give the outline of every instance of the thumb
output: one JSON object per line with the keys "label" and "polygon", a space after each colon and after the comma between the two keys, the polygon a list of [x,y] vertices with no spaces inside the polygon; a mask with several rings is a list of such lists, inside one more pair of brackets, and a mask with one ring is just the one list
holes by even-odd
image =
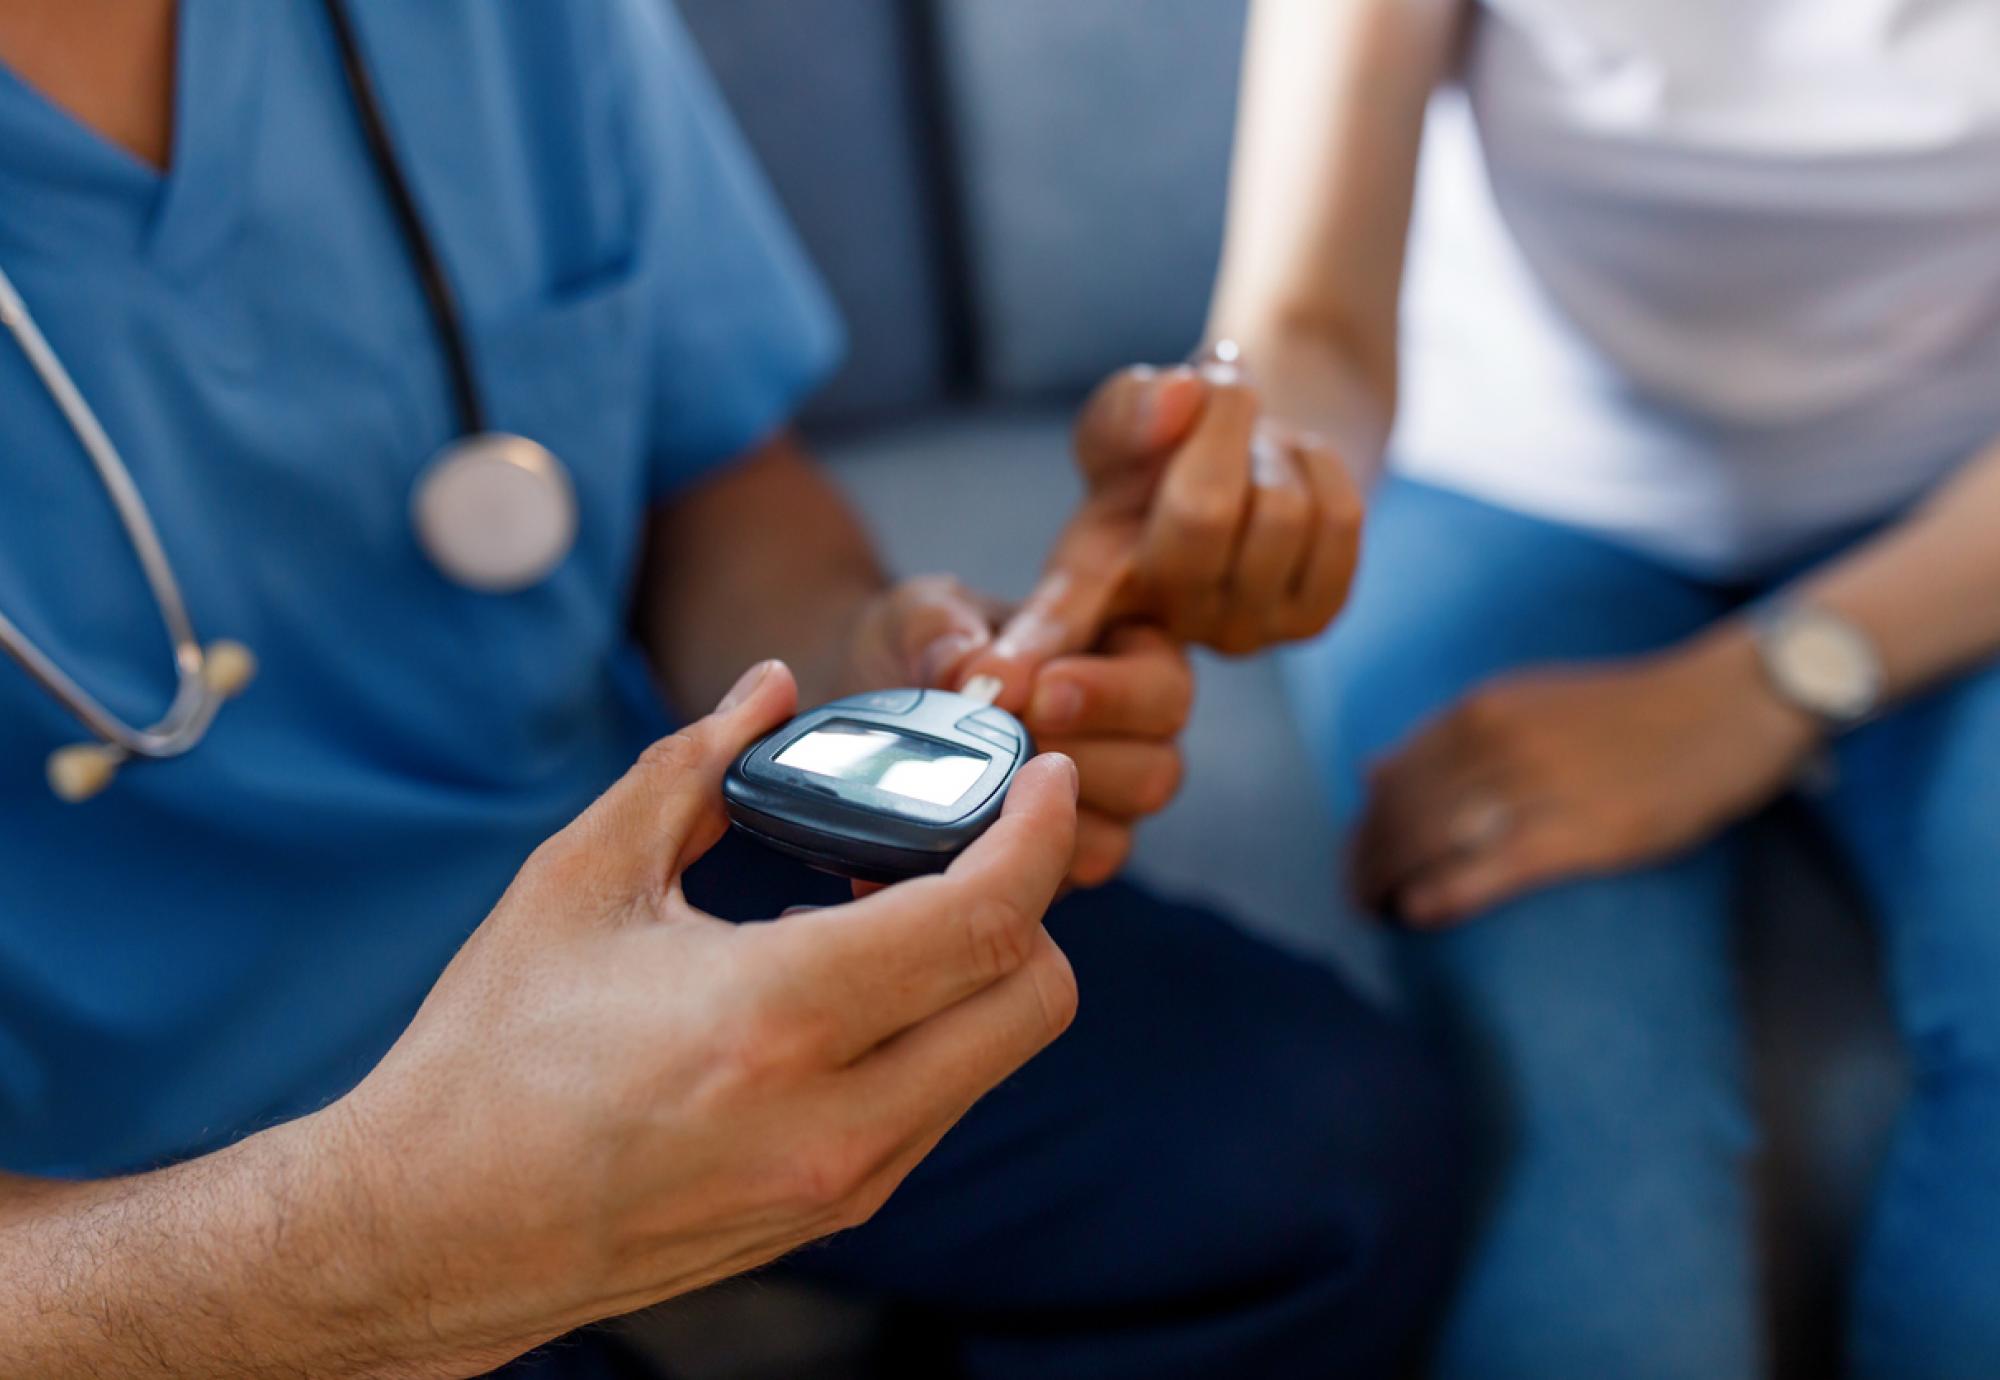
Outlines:
{"label": "thumb", "polygon": [[1184,441],[1204,408],[1208,389],[1204,376],[1192,366],[1178,366],[1163,370],[1137,365],[1115,374],[1096,390],[1079,415],[1075,438],[1078,460],[1088,480],[1097,481],[1131,464],[1160,457]]}
{"label": "thumb", "polygon": [[754,666],[739,679],[712,714],[649,746],[630,770],[579,818],[577,826],[617,887],[630,896],[664,886],[711,847],[728,827],[721,803],[721,780],[732,762],[751,744],[790,718],[797,705],[797,686],[787,666],[773,659]]}

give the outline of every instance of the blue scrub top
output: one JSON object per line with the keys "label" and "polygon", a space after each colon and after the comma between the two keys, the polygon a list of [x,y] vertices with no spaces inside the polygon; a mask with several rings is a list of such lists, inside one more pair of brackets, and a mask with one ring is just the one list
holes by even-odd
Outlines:
{"label": "blue scrub top", "polygon": [[[662,726],[659,707],[631,691],[627,614],[646,509],[779,427],[840,352],[833,312],[676,20],[660,0],[565,0],[559,4],[354,0],[355,23],[401,159],[458,293],[492,422],[546,443],[573,469],[581,507],[580,546],[546,584],[519,595],[480,595],[450,585],[421,555],[408,519],[414,477],[457,428],[443,358],[353,108],[322,7],[265,0],[182,0],[174,163],[164,177],[108,144],[0,67],[0,259],[119,446],[150,505],[203,638],[240,638],[259,654],[261,676],[188,758],[131,768],[97,801],[63,806],[43,784],[45,755],[83,732],[7,661],[0,675],[0,1168],[74,1176],[137,1168],[202,1151],[339,1096],[375,1063],[532,848],[582,809]],[[167,642],[133,554],[77,443],[10,340],[0,336],[0,608],[118,713],[142,723],[160,715],[173,689]]]}

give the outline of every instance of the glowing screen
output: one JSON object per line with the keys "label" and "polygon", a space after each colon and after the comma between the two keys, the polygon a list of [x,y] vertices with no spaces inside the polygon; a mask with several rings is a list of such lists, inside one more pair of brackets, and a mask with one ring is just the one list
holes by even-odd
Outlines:
{"label": "glowing screen", "polygon": [[921,738],[851,723],[832,723],[808,733],[786,747],[775,759],[775,763],[839,781],[860,783],[924,803],[943,806],[958,800],[986,771],[989,757]]}

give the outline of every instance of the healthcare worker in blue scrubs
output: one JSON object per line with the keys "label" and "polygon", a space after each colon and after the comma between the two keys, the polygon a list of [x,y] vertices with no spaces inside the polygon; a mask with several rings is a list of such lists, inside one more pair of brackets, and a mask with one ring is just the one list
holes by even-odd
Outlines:
{"label": "healthcare worker in blue scrubs", "polygon": [[[1381,1374],[1397,1365],[1449,1251],[1451,1136],[1426,1065],[1324,972],[1256,945],[1217,918],[1111,884],[1136,821],[1172,794],[1190,688],[1183,639],[1246,650],[1323,626],[1343,597],[1354,556],[1353,500],[1325,449],[1301,437],[1243,469],[1256,400],[1224,367],[1121,375],[1079,425],[1088,493],[1033,601],[1010,618],[945,578],[892,583],[786,421],[840,354],[837,322],[671,12],[649,0],[404,5],[393,0],[11,0],[0,23],[0,628],[16,666],[0,671],[0,1374],[68,1376],[618,1373],[605,1341],[549,1339],[767,1261],[843,1227],[793,1266],[926,1314],[941,1345],[932,1374],[1057,1377]],[[854,898],[723,835],[717,785],[726,762],[803,700],[990,671],[1053,754],[1023,771],[1005,818],[949,875]],[[663,706],[715,705],[670,738]]]}

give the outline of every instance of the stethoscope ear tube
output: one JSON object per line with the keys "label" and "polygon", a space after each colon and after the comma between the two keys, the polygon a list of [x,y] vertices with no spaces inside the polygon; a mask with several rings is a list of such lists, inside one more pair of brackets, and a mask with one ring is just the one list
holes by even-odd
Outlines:
{"label": "stethoscope ear tube", "polygon": [[139,732],[142,739],[158,736],[158,741],[135,748],[128,742],[107,739],[65,746],[51,753],[46,762],[46,777],[53,793],[66,803],[80,803],[97,795],[112,783],[119,769],[136,755],[155,760],[183,754],[199,742],[222,702],[242,692],[256,675],[256,657],[241,643],[221,639],[204,648],[200,680],[205,692],[179,734],[163,735],[161,726]]}
{"label": "stethoscope ear tube", "polygon": [[[206,650],[197,638],[170,561],[134,480],[96,415],[30,314],[10,277],[0,267],[0,322],[11,334],[81,444],[109,497],[138,559],[171,644],[176,666],[176,693],[164,716],[150,727],[135,727],[113,713],[59,666],[7,616],[0,612],[0,648],[102,742],[98,745],[121,757],[166,758],[183,754],[200,741],[225,696],[217,692],[217,684],[238,692],[254,672],[254,657],[237,643]],[[216,674],[210,657],[217,652],[222,674]],[[51,758],[51,781],[55,783],[56,764]]]}
{"label": "stethoscope ear tube", "polygon": [[[507,594],[531,587],[561,563],[574,543],[578,522],[576,494],[561,460],[531,439],[490,431],[456,297],[394,149],[350,16],[341,0],[324,1],[363,134],[419,279],[447,364],[460,423],[459,437],[427,465],[412,499],[419,542],[442,572],[465,588]],[[171,644],[177,672],[175,694],[163,718],[146,728],[127,723],[91,694],[0,612],[0,648],[99,740],[60,748],[48,760],[48,782],[60,798],[76,802],[100,793],[127,761],[183,756],[202,740],[223,702],[241,691],[255,674],[256,659],[243,644],[221,640],[204,646],[196,636],[176,575],[133,477],[93,410],[42,333],[5,270],[0,268],[0,323],[11,333],[88,456],[112,502],[139,561]]]}

